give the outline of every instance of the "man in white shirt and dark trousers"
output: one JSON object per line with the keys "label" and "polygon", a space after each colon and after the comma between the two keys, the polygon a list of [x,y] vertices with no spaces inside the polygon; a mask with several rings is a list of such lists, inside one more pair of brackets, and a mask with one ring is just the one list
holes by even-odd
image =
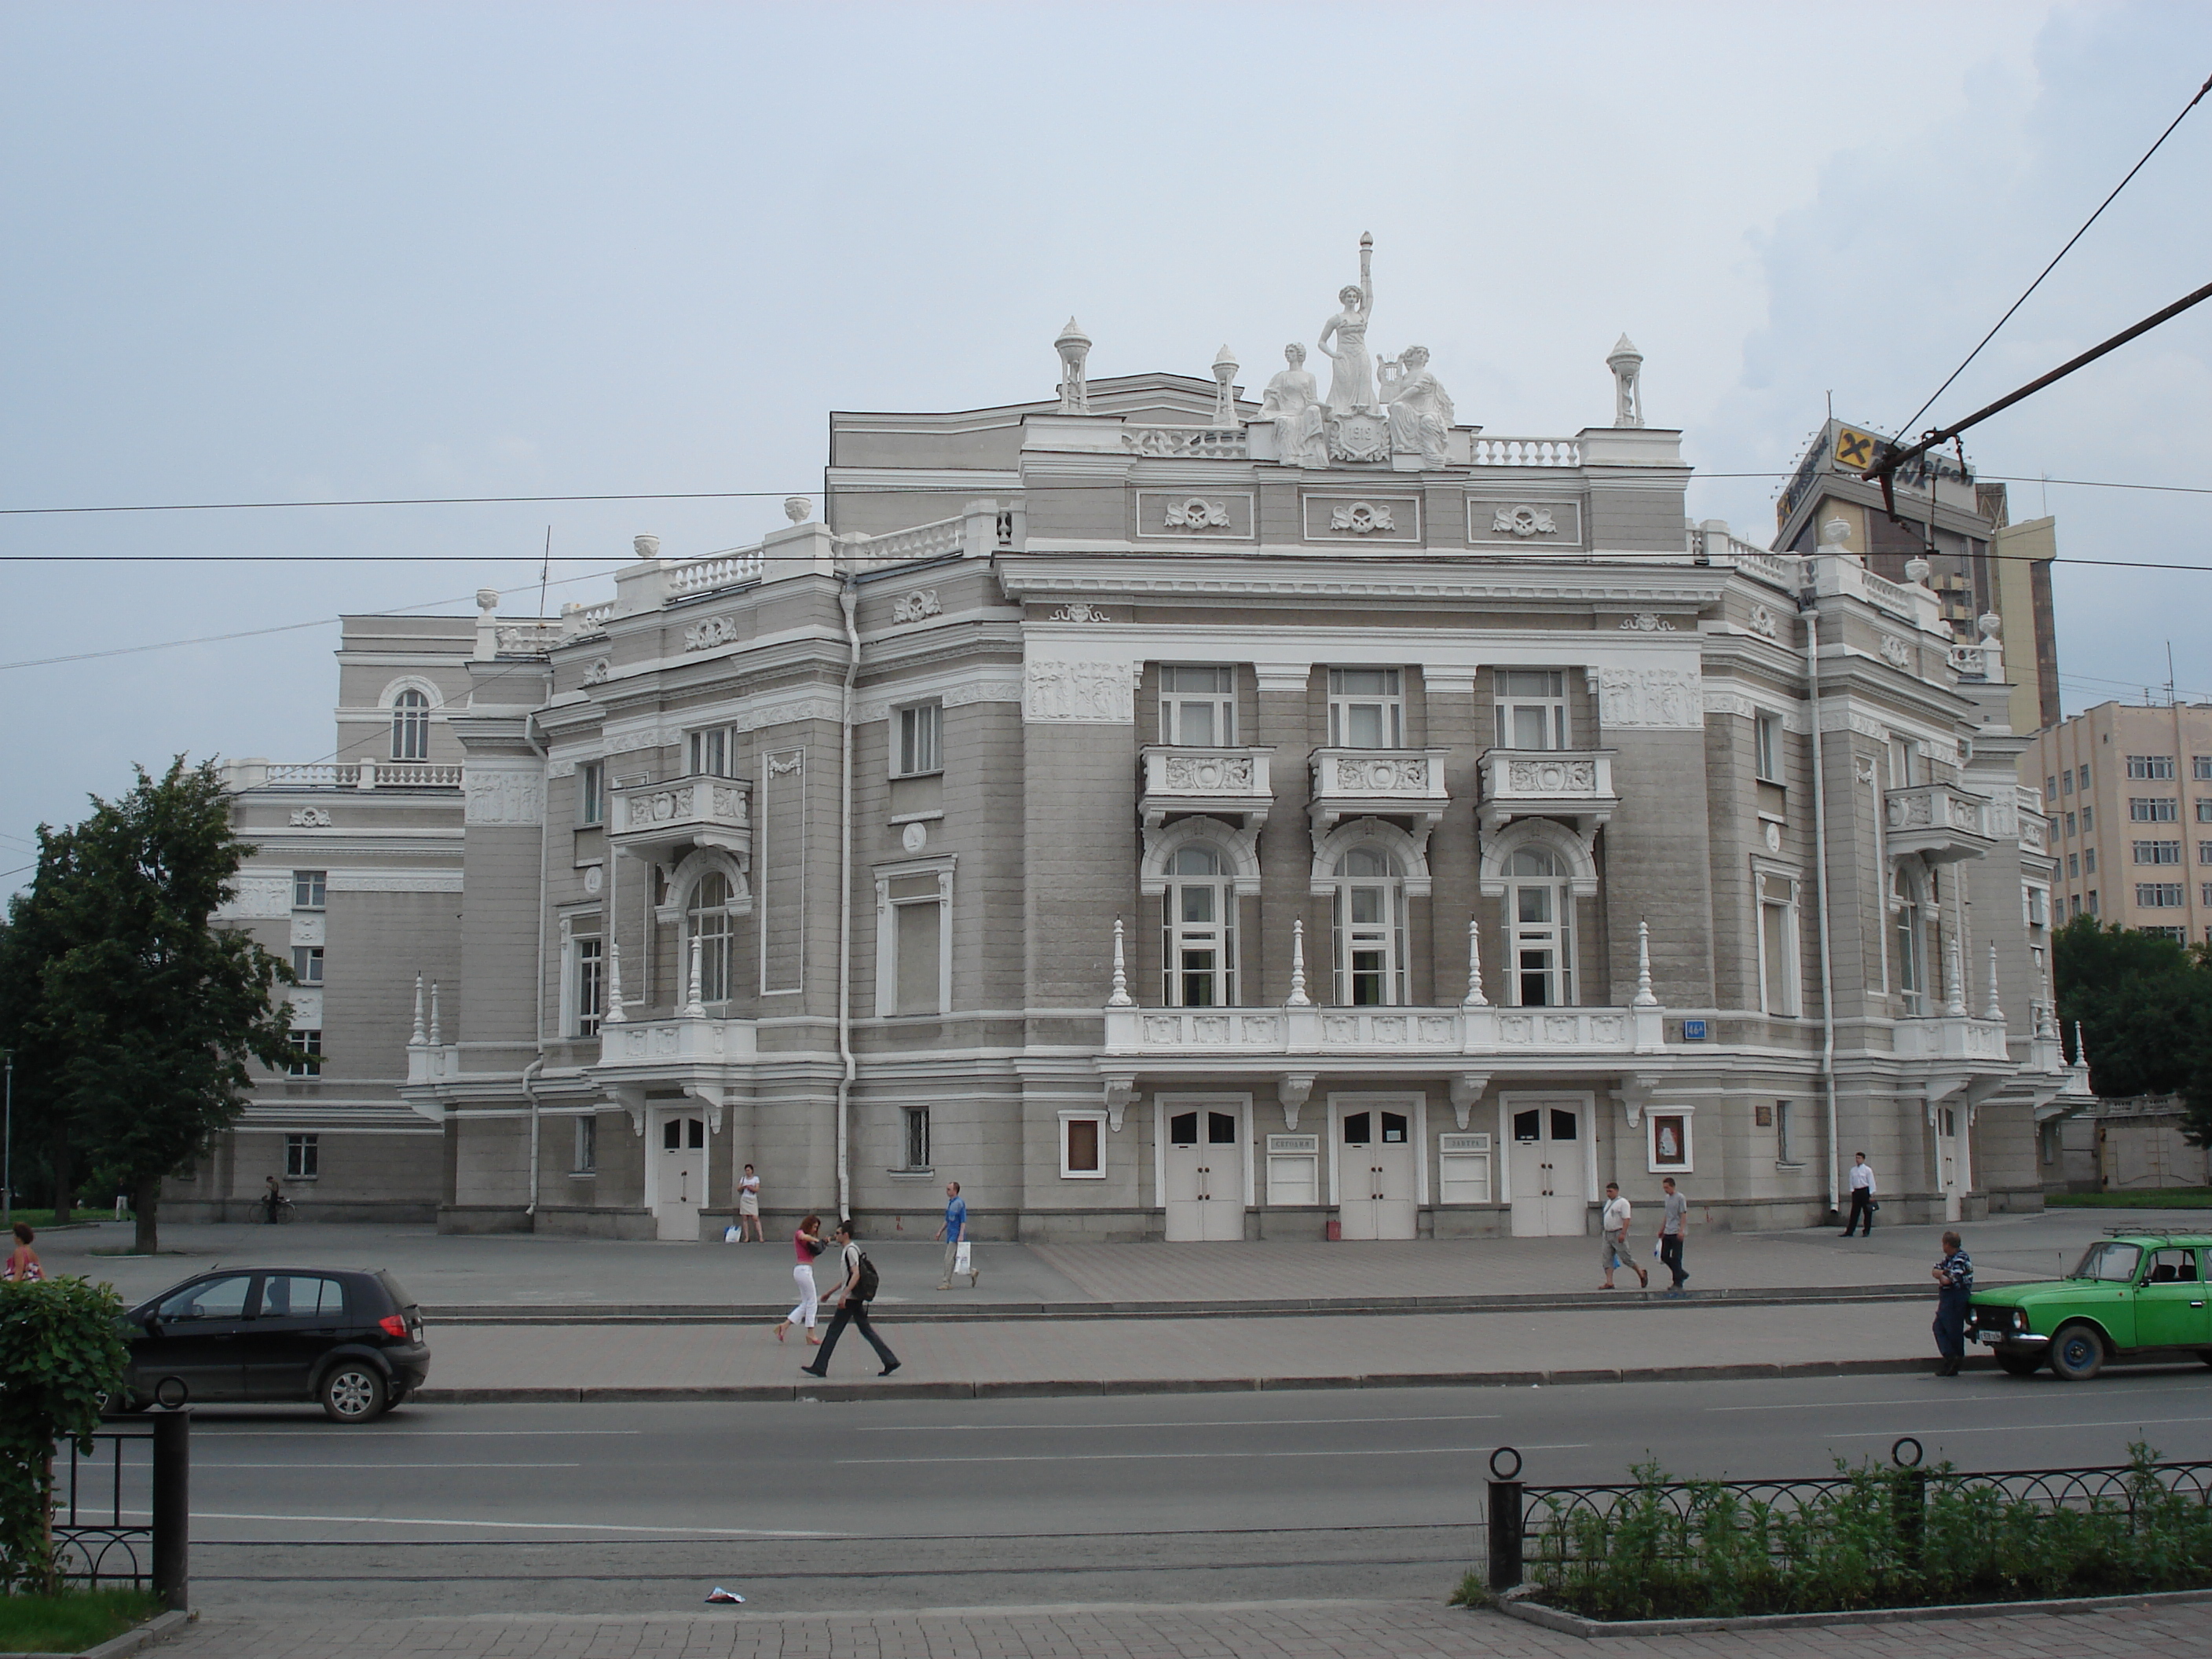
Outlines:
{"label": "man in white shirt and dark trousers", "polygon": [[1849,1175],[1850,1197],[1849,1214],[1844,1237],[1851,1237],[1855,1227],[1859,1228],[1863,1237],[1870,1237],[1872,1214],[1875,1186],[1874,1175],[1863,1152],[1855,1155],[1855,1163]]}
{"label": "man in white shirt and dark trousers", "polygon": [[1630,1202],[1621,1196],[1617,1183],[1608,1183],[1606,1188],[1607,1200],[1602,1212],[1603,1244],[1601,1249],[1601,1266],[1604,1276],[1602,1288],[1615,1288],[1613,1278],[1616,1264],[1626,1267],[1638,1274],[1641,1288],[1648,1288],[1648,1273],[1632,1260],[1627,1237],[1633,1216]]}

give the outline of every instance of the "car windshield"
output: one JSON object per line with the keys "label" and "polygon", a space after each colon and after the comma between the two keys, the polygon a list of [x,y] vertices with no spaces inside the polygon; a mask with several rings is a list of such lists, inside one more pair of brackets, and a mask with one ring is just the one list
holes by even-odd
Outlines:
{"label": "car windshield", "polygon": [[2142,1256],[2141,1246],[2132,1243],[2107,1241],[2091,1245],[2068,1278],[2116,1282],[2132,1282]]}

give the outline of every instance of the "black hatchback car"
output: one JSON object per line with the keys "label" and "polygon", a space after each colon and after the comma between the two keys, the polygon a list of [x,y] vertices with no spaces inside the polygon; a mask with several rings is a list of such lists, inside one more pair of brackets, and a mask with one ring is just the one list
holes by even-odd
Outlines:
{"label": "black hatchback car", "polygon": [[154,1403],[173,1408],[189,1402],[315,1401],[336,1422],[363,1423],[404,1401],[427,1377],[429,1358],[418,1307],[392,1274],[383,1271],[264,1267],[216,1271],[184,1282],[126,1314],[131,1358],[125,1387],[126,1409]]}

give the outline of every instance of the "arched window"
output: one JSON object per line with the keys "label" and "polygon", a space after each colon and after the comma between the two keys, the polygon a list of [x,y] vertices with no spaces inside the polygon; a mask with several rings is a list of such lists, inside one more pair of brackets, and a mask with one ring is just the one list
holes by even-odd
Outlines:
{"label": "arched window", "polygon": [[1199,1007],[1232,1006],[1236,1000],[1236,902],[1229,862],[1220,850],[1202,842],[1180,847],[1167,860],[1163,902],[1163,957],[1165,1000],[1169,1006]]}
{"label": "arched window", "polygon": [[1405,967],[1405,885],[1401,868],[1393,855],[1376,845],[1364,844],[1349,849],[1337,860],[1334,905],[1336,1002],[1351,1006],[1402,1005],[1407,1000]]}
{"label": "arched window", "polygon": [[411,688],[399,692],[392,701],[391,758],[399,761],[421,761],[428,758],[430,700],[422,690]]}
{"label": "arched window", "polygon": [[1541,846],[1524,846],[1511,853],[1505,864],[1505,913],[1510,938],[1510,996],[1514,1005],[1531,1007],[1570,1006],[1574,1002],[1572,922],[1573,895],[1567,872],[1553,852]]}
{"label": "arched window", "polygon": [[1929,988],[1928,963],[1928,937],[1931,912],[1926,876],[1915,860],[1906,859],[1898,863],[1895,884],[1894,930],[1896,938],[1897,986],[1905,1001],[1908,1015],[1927,1012]]}
{"label": "arched window", "polygon": [[730,1000],[732,963],[732,887],[726,876],[719,871],[708,871],[700,877],[693,890],[686,915],[685,956],[681,969],[687,998],[690,944],[696,939],[701,948],[701,1000],[706,1003],[721,1003]]}

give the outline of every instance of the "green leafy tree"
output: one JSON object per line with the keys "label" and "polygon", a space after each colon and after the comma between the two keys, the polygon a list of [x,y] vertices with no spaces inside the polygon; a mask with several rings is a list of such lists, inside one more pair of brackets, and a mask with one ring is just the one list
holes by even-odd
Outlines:
{"label": "green leafy tree", "polygon": [[2199,1145],[2212,1145],[2212,963],[2203,947],[2186,947],[2176,940],[2081,916],[2056,932],[2054,963],[2060,1020],[2069,1045],[2077,1023],[2087,1050],[2093,1088],[2098,1095],[2118,1098],[2149,1094],[2180,1094],[2185,1101],[2187,1133]]}
{"label": "green leafy tree", "polygon": [[0,1580],[8,1589],[45,1592],[58,1589],[51,1528],[54,1444],[65,1438],[89,1454],[104,1400],[121,1389],[128,1353],[119,1325],[124,1306],[112,1287],[66,1277],[46,1281],[0,1286]]}
{"label": "green leafy tree", "polygon": [[42,833],[41,864],[28,905],[17,910],[15,927],[37,923],[9,952],[17,981],[33,966],[38,985],[26,1036],[41,1056],[42,1084],[97,1172],[129,1194],[137,1216],[137,1249],[155,1253],[161,1182],[205,1154],[216,1135],[240,1115],[251,1080],[248,1061],[284,1064],[289,1030],[271,994],[290,971],[243,932],[212,925],[243,860],[254,850],[231,830],[228,800],[212,762],[189,768],[180,757],[158,781],[140,769],[135,787],[59,836]]}
{"label": "green leafy tree", "polygon": [[73,834],[41,825],[37,879],[31,887],[11,896],[5,921],[0,921],[0,1042],[14,1060],[14,1165],[16,1190],[39,1187],[42,1178],[51,1184],[56,1221],[70,1219],[77,1160],[69,1116],[58,1103],[62,1048],[43,1019],[43,965],[67,950],[55,896],[66,888],[76,851]]}

